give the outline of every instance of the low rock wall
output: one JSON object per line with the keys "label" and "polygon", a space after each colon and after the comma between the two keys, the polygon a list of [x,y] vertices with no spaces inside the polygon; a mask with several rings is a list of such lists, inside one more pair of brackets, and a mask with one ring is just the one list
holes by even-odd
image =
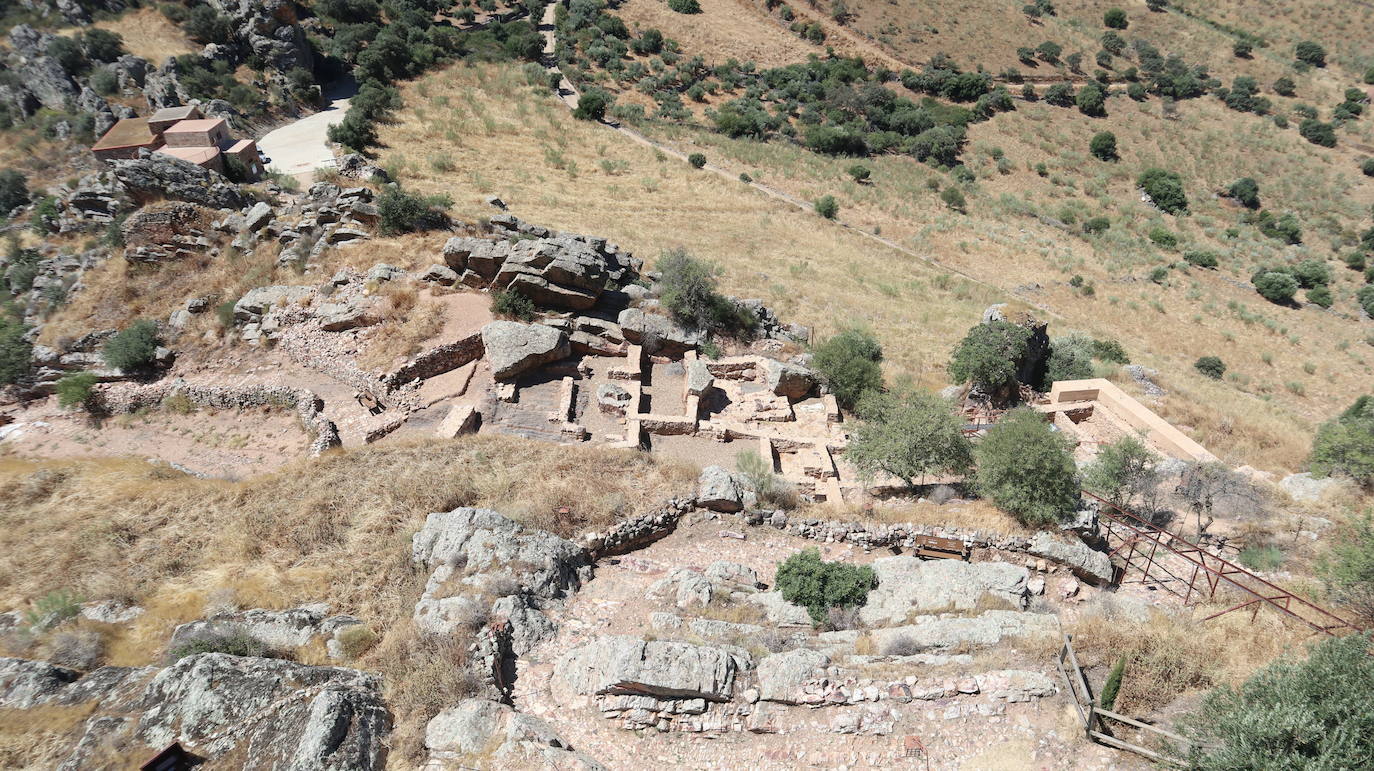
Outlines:
{"label": "low rock wall", "polygon": [[148,384],[121,383],[97,387],[92,393],[91,408],[106,415],[126,414],[157,406],[173,395],[182,395],[195,407],[218,409],[236,409],[267,406],[293,408],[305,429],[311,436],[310,455],[314,457],[341,444],[336,425],[322,414],[324,402],[311,391],[279,385],[258,385],[231,387],[196,385],[179,379]]}
{"label": "low rock wall", "polygon": [[417,379],[424,380],[452,371],[482,357],[485,351],[480,332],[457,341],[440,346],[420,354],[411,362],[384,377],[383,381],[388,388],[394,388]]}

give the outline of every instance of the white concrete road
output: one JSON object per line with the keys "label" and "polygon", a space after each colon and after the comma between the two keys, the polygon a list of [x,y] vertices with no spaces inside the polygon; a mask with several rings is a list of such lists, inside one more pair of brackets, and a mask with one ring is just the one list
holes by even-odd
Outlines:
{"label": "white concrete road", "polygon": [[330,102],[327,107],[318,112],[270,132],[258,140],[259,150],[271,160],[268,167],[292,176],[306,175],[321,167],[332,167],[336,159],[327,141],[328,128],[342,121],[352,96],[356,93],[357,85],[351,78],[331,84],[324,97]]}

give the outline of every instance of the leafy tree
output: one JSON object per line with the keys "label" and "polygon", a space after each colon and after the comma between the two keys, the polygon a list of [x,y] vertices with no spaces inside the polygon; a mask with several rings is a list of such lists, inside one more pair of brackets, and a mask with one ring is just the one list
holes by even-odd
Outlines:
{"label": "leafy tree", "polygon": [[184,24],[184,28],[190,37],[197,42],[202,44],[215,43],[229,43],[233,37],[232,22],[228,17],[217,12],[209,4],[195,6],[191,9]]}
{"label": "leafy tree", "polygon": [[1325,66],[1326,50],[1319,44],[1312,41],[1301,41],[1295,47],[1295,56],[1296,60],[1318,68]]}
{"label": "leafy tree", "polygon": [[1224,374],[1227,368],[1225,364],[1219,357],[1213,356],[1202,356],[1195,362],[1194,367],[1198,372],[1211,379],[1220,380]]}
{"label": "leafy tree", "polygon": [[1146,88],[1143,84],[1133,82],[1128,85],[1127,90],[1127,94],[1129,98],[1137,102],[1144,101],[1148,96]]}
{"label": "leafy tree", "polygon": [[1325,260],[1313,258],[1307,258],[1293,266],[1293,274],[1302,288],[1311,288],[1328,285],[1332,278],[1330,267]]}
{"label": "leafy tree", "polygon": [[29,202],[30,196],[25,177],[21,172],[15,169],[0,170],[0,216],[6,215],[12,210]]}
{"label": "leafy tree", "polygon": [[1366,158],[1361,165],[1361,170],[1364,175],[1374,177],[1374,158]]}
{"label": "leafy tree", "polygon": [[1314,439],[1309,463],[1313,473],[1322,476],[1334,474],[1348,476],[1365,486],[1374,485],[1374,397],[1365,395],[1360,397],[1339,416],[1323,424],[1318,430]]}
{"label": "leafy tree", "polygon": [[1040,385],[1042,390],[1048,390],[1054,382],[1085,379],[1092,376],[1092,359],[1093,355],[1092,340],[1077,334],[1073,334],[1063,337],[1057,338],[1052,342],[1044,380]]}
{"label": "leafy tree", "polygon": [[395,185],[391,185],[377,199],[380,230],[387,235],[436,229],[447,226],[449,219],[445,211],[452,206],[452,199],[444,194],[425,196],[410,193]]}
{"label": "leafy tree", "polygon": [[1051,41],[1044,41],[1035,49],[1039,58],[1046,62],[1051,63],[1057,62],[1062,52],[1062,47],[1058,44]]}
{"label": "leafy tree", "polygon": [[1140,500],[1149,508],[1153,508],[1155,490],[1158,485],[1157,457],[1136,438],[1125,436],[1102,447],[1097,456],[1084,470],[1083,487],[1107,499],[1117,506],[1128,507]]}
{"label": "leafy tree", "polygon": [[92,28],[82,33],[81,41],[86,57],[95,62],[111,63],[128,52],[124,47],[122,37],[118,34],[107,30],[96,28]]}
{"label": "leafy tree", "polygon": [[1126,29],[1128,26],[1128,20],[1126,12],[1119,8],[1112,8],[1104,13],[1104,25],[1109,28],[1114,29]]}
{"label": "leafy tree", "polygon": [[1168,213],[1176,215],[1188,210],[1188,202],[1183,187],[1181,177],[1176,173],[1157,168],[1150,168],[1141,173],[1137,179],[1137,183],[1151,199],[1158,208]]}
{"label": "leafy tree", "polygon": [[1060,433],[1053,431],[1043,415],[1030,408],[1019,408],[1004,415],[973,450],[976,463],[975,485],[978,492],[1028,526],[1045,527],[1053,525],[1077,509],[1079,498],[1077,471],[1068,441]]}
{"label": "leafy tree", "polygon": [[813,352],[813,365],[841,406],[851,410],[865,392],[882,390],[883,378],[881,367],[882,351],[877,340],[869,332],[851,328],[834,335],[816,346]]}
{"label": "leafy tree", "polygon": [[662,305],[678,323],[691,330],[733,333],[750,331],[757,326],[757,318],[716,292],[716,277],[720,271],[716,266],[691,256],[684,249],[667,250],[657,263],[660,279]]}
{"label": "leafy tree", "polygon": [[1282,76],[1274,81],[1273,90],[1278,94],[1282,96],[1293,97],[1296,92],[1296,85],[1292,79],[1286,76]]}
{"label": "leafy tree", "polygon": [[102,355],[107,365],[115,369],[128,372],[149,369],[154,362],[155,352],[160,343],[155,323],[145,319],[140,319],[110,338],[103,347]]}
{"label": "leafy tree", "polygon": [[1121,55],[1126,46],[1126,42],[1119,34],[1111,30],[1107,30],[1101,37],[1100,41],[1103,49],[1112,55]]}
{"label": "leafy tree", "polygon": [[994,321],[974,326],[953,352],[947,371],[955,383],[971,382],[980,389],[991,392],[1015,385],[1020,362],[1025,358],[1031,332],[1024,327],[1005,321]]}
{"label": "leafy tree", "polygon": [[962,435],[963,420],[956,416],[947,401],[934,394],[917,390],[893,394],[870,389],[859,401],[856,412],[861,420],[845,455],[859,471],[869,477],[885,474],[895,477],[913,487],[921,477],[931,474],[964,474],[972,463],[970,442]]}
{"label": "leafy tree", "polygon": [[1118,341],[1111,339],[1097,339],[1092,341],[1092,354],[1094,358],[1107,362],[1122,364],[1129,364],[1130,360],[1124,348]]}
{"label": "leafy tree", "polygon": [[78,76],[83,74],[90,69],[90,64],[79,42],[73,38],[62,36],[55,36],[49,43],[46,50],[47,54],[54,59],[68,75]]}
{"label": "leafy tree", "polygon": [[1270,212],[1264,211],[1256,219],[1256,224],[1264,235],[1291,245],[1302,243],[1301,225],[1293,213],[1286,213],[1278,217],[1273,217]]}
{"label": "leafy tree", "polygon": [[1325,123],[1313,118],[1305,118],[1299,125],[1299,134],[1308,141],[1314,144],[1325,147],[1334,147],[1337,142],[1333,124]]}
{"label": "leafy tree", "polygon": [[1109,218],[1102,216],[1097,216],[1085,220],[1083,224],[1083,230],[1085,234],[1094,235],[1101,234],[1110,228],[1111,224]]}
{"label": "leafy tree", "polygon": [[1253,282],[1257,292],[1266,299],[1272,302],[1280,304],[1287,304],[1291,302],[1299,287],[1297,279],[1289,273],[1271,270],[1260,273]]}
{"label": "leafy tree", "polygon": [[1045,95],[1045,101],[1049,104],[1061,107],[1067,107],[1075,104],[1075,97],[1073,87],[1067,83],[1056,83],[1047,89]]}
{"label": "leafy tree", "polygon": [[0,384],[14,384],[29,373],[32,351],[32,346],[25,338],[26,329],[20,320],[7,314],[0,314]]}
{"label": "leafy tree", "polygon": [[95,374],[87,372],[82,372],[63,376],[57,383],[55,387],[59,405],[64,408],[87,404],[94,386],[99,381]]}
{"label": "leafy tree", "polygon": [[955,211],[962,213],[966,211],[967,202],[963,193],[956,187],[950,186],[941,191],[940,197],[947,207]]}
{"label": "leafy tree", "polygon": [[1374,661],[1370,633],[1325,638],[1311,646],[1306,660],[1291,656],[1281,657],[1235,688],[1224,686],[1208,694],[1199,710],[1189,718],[1183,732],[1192,741],[1187,767],[1201,771],[1232,771],[1236,769],[1350,769],[1367,767],[1374,754],[1374,711],[1369,710],[1368,697],[1374,687]]}
{"label": "leafy tree", "polygon": [[866,601],[869,591],[877,586],[877,579],[871,567],[853,565],[841,562],[823,562],[817,548],[810,548],[794,554],[778,566],[776,573],[776,585],[786,601],[806,608],[813,622],[817,625],[824,623],[831,608],[844,608],[862,606]]}
{"label": "leafy tree", "polygon": [[1306,290],[1306,297],[1307,301],[1320,307],[1329,309],[1334,304],[1334,298],[1329,288],[1325,286],[1319,286]]}
{"label": "leafy tree", "polygon": [[1093,117],[1102,117],[1106,115],[1105,106],[1105,92],[1101,85],[1094,81],[1089,81],[1079,91],[1075,99],[1076,106],[1083,114]]}
{"label": "leafy tree", "polygon": [[1253,178],[1245,177],[1232,183],[1227,190],[1229,196],[1246,207],[1252,209],[1259,209],[1261,204],[1258,183]]}
{"label": "leafy tree", "polygon": [[602,88],[592,87],[583,92],[579,97],[578,104],[572,113],[576,119],[591,121],[602,121],[607,110],[614,102],[613,97]]}
{"label": "leafy tree", "polygon": [[1317,570],[1334,598],[1354,609],[1365,623],[1366,628],[1374,623],[1374,518],[1366,515],[1356,520],[1338,539],[1333,540],[1331,550],[1318,561]]}
{"label": "leafy tree", "polygon": [[835,198],[831,195],[824,195],[814,201],[814,208],[817,214],[828,219],[833,219],[837,216],[839,207]]}
{"label": "leafy tree", "polygon": [[1113,132],[1107,131],[1097,132],[1092,138],[1089,149],[1092,155],[1103,161],[1113,161],[1118,159],[1117,141]]}
{"label": "leafy tree", "polygon": [[376,130],[371,120],[356,112],[351,107],[340,123],[330,126],[327,131],[328,140],[342,145],[352,150],[361,151],[376,144],[378,140]]}

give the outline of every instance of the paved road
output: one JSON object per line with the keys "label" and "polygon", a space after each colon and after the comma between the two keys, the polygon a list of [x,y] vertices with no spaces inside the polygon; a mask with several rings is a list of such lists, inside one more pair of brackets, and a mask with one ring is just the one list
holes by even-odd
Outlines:
{"label": "paved road", "polygon": [[334,154],[327,142],[327,128],[342,121],[351,97],[357,92],[357,84],[350,78],[333,83],[324,94],[330,105],[320,111],[268,133],[258,140],[259,149],[271,160],[269,167],[292,176],[308,174],[321,167],[332,167],[335,161]]}

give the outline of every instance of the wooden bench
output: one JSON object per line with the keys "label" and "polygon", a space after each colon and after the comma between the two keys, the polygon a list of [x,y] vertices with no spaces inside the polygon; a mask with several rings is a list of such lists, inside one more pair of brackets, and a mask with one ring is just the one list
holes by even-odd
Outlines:
{"label": "wooden bench", "polygon": [[969,549],[966,543],[959,539],[948,538],[933,536],[920,535],[913,538],[913,546],[916,556],[927,559],[952,559],[967,560],[969,556]]}

